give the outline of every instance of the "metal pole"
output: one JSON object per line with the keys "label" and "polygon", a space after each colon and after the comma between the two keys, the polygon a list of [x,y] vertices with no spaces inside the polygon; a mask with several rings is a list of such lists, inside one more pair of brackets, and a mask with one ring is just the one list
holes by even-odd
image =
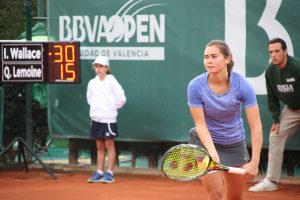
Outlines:
{"label": "metal pole", "polygon": [[45,1],[43,0],[38,0],[37,3],[37,16],[39,20],[41,17],[45,17],[45,10],[44,9],[45,5]]}
{"label": "metal pole", "polygon": [[[25,118],[26,126],[26,142],[30,149],[31,148],[32,150],[33,145],[32,126],[32,84],[26,84],[26,94],[25,98],[26,104],[25,110],[26,120]],[[32,0],[25,0],[26,10],[26,39],[27,41],[31,41],[32,39]],[[33,159],[30,156],[29,160]]]}
{"label": "metal pole", "polygon": [[25,1],[26,9],[26,40],[31,41],[32,39],[32,0],[25,0],[26,2]]}

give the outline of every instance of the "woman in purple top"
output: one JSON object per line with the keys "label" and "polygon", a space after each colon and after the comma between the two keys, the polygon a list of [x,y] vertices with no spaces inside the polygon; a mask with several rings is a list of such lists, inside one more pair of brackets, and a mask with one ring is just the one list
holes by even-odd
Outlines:
{"label": "woman in purple top", "polygon": [[[241,199],[246,186],[246,180],[252,179],[257,175],[261,149],[262,145],[262,127],[255,92],[249,83],[239,74],[231,71],[234,64],[229,46],[223,41],[219,40],[213,40],[206,45],[204,56],[204,65],[207,72],[196,77],[189,83],[188,90],[188,104],[196,127],[190,130],[190,142],[206,149],[214,160],[228,166],[243,167],[246,171],[245,175],[232,174],[221,172],[212,173],[205,176],[202,180],[210,199]],[[243,121],[241,115],[241,106],[243,106],[246,114],[251,131],[252,151],[252,158],[250,159],[247,151],[245,139],[245,132],[243,126]]]}

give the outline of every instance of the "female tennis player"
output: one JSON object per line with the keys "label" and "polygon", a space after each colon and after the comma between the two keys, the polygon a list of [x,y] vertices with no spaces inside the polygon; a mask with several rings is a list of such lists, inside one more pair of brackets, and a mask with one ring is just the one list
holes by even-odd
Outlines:
{"label": "female tennis player", "polygon": [[[118,132],[117,127],[117,121],[118,109],[122,107],[125,103],[126,99],[124,91],[119,83],[111,73],[109,66],[109,62],[108,57],[98,56],[93,63],[93,67],[97,75],[88,83],[87,92],[87,101],[90,106],[91,127],[90,136],[91,138],[96,140],[97,152],[98,170],[89,178],[88,182],[101,182],[110,183],[114,182],[113,169],[116,157],[116,153],[114,143],[114,138],[117,137]],[[108,168],[106,172],[103,171],[105,158],[105,153],[107,149],[108,153]]]}
{"label": "female tennis player", "polygon": [[[252,179],[257,175],[261,149],[262,145],[262,127],[255,92],[248,82],[239,74],[231,71],[234,65],[231,52],[228,46],[224,41],[218,40],[212,40],[206,46],[204,53],[204,65],[207,72],[198,76],[191,81],[188,86],[188,104],[196,127],[190,130],[190,139],[189,143],[197,145],[207,150],[213,160],[228,166],[245,168],[245,174],[243,175],[220,172],[211,173],[202,178],[205,187],[208,193],[209,199],[241,199],[245,188],[246,179]],[[245,139],[245,132],[241,115],[241,104],[244,108],[251,131],[252,153],[251,161],[247,151]]]}

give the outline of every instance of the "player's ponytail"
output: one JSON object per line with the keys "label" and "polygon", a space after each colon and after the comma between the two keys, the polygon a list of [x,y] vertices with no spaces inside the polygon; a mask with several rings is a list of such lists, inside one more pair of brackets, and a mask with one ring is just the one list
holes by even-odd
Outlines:
{"label": "player's ponytail", "polygon": [[220,51],[226,58],[229,57],[230,59],[229,63],[227,65],[228,76],[230,76],[230,74],[233,68],[234,64],[234,62],[232,58],[232,54],[230,49],[228,45],[222,40],[213,40],[209,42],[206,46],[206,47],[215,46],[220,50]]}
{"label": "player's ponytail", "polygon": [[230,74],[232,70],[234,65],[234,62],[231,58],[230,61],[227,65],[228,76],[229,74],[230,76]]}

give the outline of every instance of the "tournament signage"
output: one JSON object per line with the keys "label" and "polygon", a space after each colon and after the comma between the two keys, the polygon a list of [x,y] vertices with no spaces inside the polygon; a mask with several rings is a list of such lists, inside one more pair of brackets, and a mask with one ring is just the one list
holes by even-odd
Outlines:
{"label": "tournament signage", "polygon": [[[83,42],[81,49],[81,59],[87,60],[91,60],[100,55],[106,56],[110,58],[110,60],[141,60],[145,61],[150,60],[161,61],[165,60],[166,24],[166,15],[162,11],[167,8],[167,4],[164,2],[153,2],[131,1],[116,1],[107,6],[113,13],[105,13],[101,11],[88,15],[85,11],[85,9],[77,15],[61,15],[58,17],[59,29],[59,40],[67,41],[71,40]],[[105,5],[104,0],[95,6],[91,5],[97,1],[92,2],[90,1],[86,6],[97,9],[100,4]],[[101,9],[107,9],[103,6]]]}
{"label": "tournament signage", "polygon": [[29,83],[45,83],[66,82],[73,83],[80,82],[79,47],[79,43],[71,42],[41,42],[43,43],[35,42],[0,42],[1,48],[1,57],[0,61],[1,67],[1,83],[21,83],[25,82]]}
{"label": "tournament signage", "polygon": [[[81,138],[87,138],[90,126],[89,113],[89,108],[85,100],[86,88],[89,80],[95,77],[95,72],[92,68],[92,61],[99,55],[107,56],[111,61],[111,70],[123,87],[128,100],[124,108],[120,110],[118,121],[121,131],[118,140],[155,141],[178,141],[185,142],[188,136],[188,130],[194,126],[187,104],[187,97],[186,92],[189,81],[205,71],[203,64],[203,57],[205,46],[211,39],[221,39],[226,41],[231,49],[235,65],[233,70],[244,76],[253,87],[257,95],[257,100],[260,107],[261,117],[264,121],[264,132],[268,132],[272,122],[270,114],[267,108],[265,76],[266,67],[269,63],[268,44],[269,39],[276,37],[283,38],[287,43],[289,55],[299,57],[300,53],[300,27],[295,20],[300,18],[300,12],[290,12],[296,8],[300,8],[300,1],[290,0],[263,0],[259,1],[247,0],[141,0],[86,0],[83,5],[82,0],[66,0],[62,1],[48,1],[48,31],[51,36],[60,41],[79,41],[81,45],[82,80],[80,84],[63,87],[59,85],[50,85],[49,90],[49,123],[51,133],[58,137]],[[247,141],[250,141],[250,133],[244,117]],[[292,146],[299,148],[300,144]],[[265,145],[268,140],[266,134]]]}

